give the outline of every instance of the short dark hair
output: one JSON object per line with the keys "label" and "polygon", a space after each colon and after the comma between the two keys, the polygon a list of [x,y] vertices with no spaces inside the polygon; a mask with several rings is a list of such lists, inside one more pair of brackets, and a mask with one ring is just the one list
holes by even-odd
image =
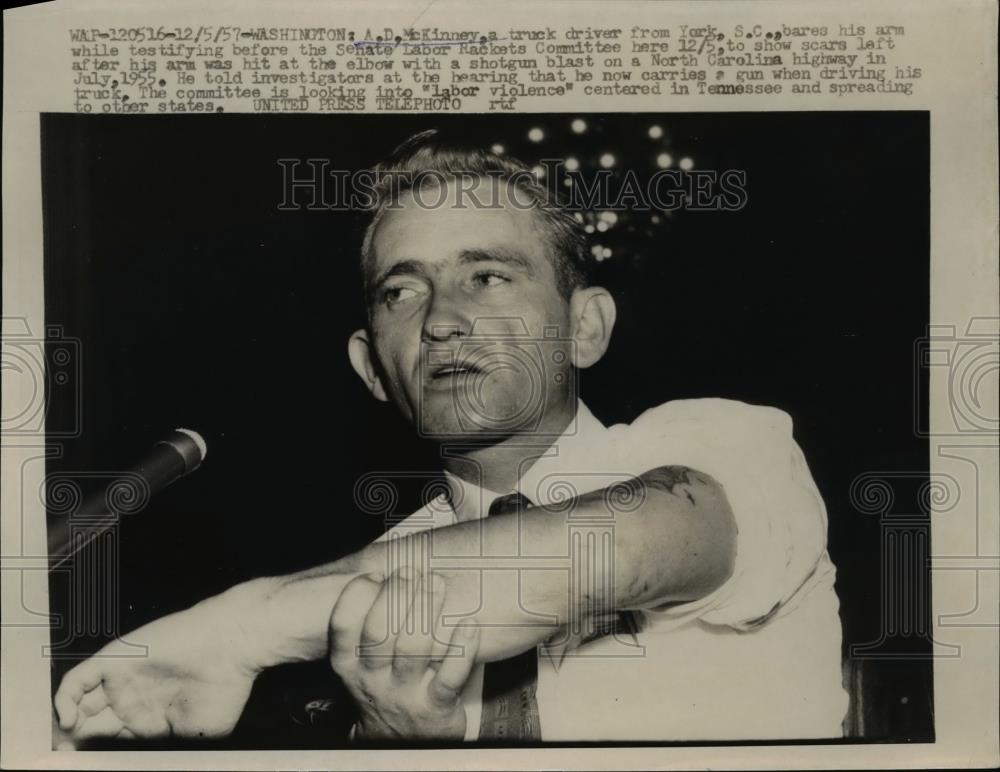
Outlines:
{"label": "short dark hair", "polygon": [[366,300],[370,298],[370,266],[373,259],[373,243],[376,230],[386,210],[404,191],[439,185],[445,180],[466,177],[488,178],[507,183],[527,197],[529,207],[535,212],[544,233],[560,293],[568,299],[576,288],[590,285],[592,266],[582,219],[563,206],[555,194],[540,183],[528,165],[518,159],[432,128],[411,136],[373,169],[374,185],[370,211],[371,217],[364,234],[361,253]]}

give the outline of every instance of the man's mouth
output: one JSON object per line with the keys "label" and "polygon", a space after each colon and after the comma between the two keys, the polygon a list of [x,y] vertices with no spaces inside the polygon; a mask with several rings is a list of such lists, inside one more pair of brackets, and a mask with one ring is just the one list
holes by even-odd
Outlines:
{"label": "man's mouth", "polygon": [[451,365],[441,367],[432,372],[431,377],[434,381],[451,378],[481,373],[481,369],[474,365]]}

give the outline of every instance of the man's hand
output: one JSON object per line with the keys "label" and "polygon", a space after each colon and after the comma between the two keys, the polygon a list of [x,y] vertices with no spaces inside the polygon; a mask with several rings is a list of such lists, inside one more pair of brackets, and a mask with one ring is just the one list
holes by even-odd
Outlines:
{"label": "man's hand", "polygon": [[413,569],[403,568],[381,582],[379,577],[361,576],[351,581],[340,595],[331,617],[331,664],[357,702],[362,716],[356,730],[359,739],[408,738],[464,739],[467,718],[459,695],[473,668],[479,644],[479,629],[467,620],[450,631],[442,627],[441,616],[445,593],[444,580],[432,574],[423,577]]}
{"label": "man's hand", "polygon": [[251,632],[256,611],[256,597],[244,584],[183,611],[157,620],[128,634],[129,642],[148,646],[146,656],[136,656],[134,647],[115,641],[66,673],[54,697],[60,728],[71,733],[74,741],[96,737],[153,738],[175,735],[187,737],[219,737],[230,733],[241,715],[255,677],[266,663],[257,653],[257,642]]}

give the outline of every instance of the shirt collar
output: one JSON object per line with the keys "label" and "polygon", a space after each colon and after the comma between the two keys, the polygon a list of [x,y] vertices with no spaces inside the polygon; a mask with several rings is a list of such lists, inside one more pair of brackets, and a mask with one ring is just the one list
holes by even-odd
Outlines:
{"label": "shirt collar", "polygon": [[[585,470],[590,465],[585,461],[593,456],[595,448],[599,448],[607,430],[582,401],[578,400],[576,414],[562,434],[547,448],[539,452],[535,460],[521,475],[516,490],[535,504],[547,504],[559,499],[561,491],[552,481],[553,475]],[[449,489],[453,509],[459,521],[474,520],[484,517],[493,501],[499,497],[516,491],[493,491],[445,471],[445,476]]]}

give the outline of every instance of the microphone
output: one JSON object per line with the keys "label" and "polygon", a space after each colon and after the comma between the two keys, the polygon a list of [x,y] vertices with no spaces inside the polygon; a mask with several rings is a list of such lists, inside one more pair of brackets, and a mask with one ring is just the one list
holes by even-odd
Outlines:
{"label": "microphone", "polygon": [[165,438],[156,443],[136,464],[98,491],[86,496],[73,513],[57,519],[49,518],[48,529],[49,570],[56,568],[118,522],[120,515],[136,513],[144,509],[151,497],[182,477],[196,470],[207,455],[207,444],[199,432],[179,427]]}

